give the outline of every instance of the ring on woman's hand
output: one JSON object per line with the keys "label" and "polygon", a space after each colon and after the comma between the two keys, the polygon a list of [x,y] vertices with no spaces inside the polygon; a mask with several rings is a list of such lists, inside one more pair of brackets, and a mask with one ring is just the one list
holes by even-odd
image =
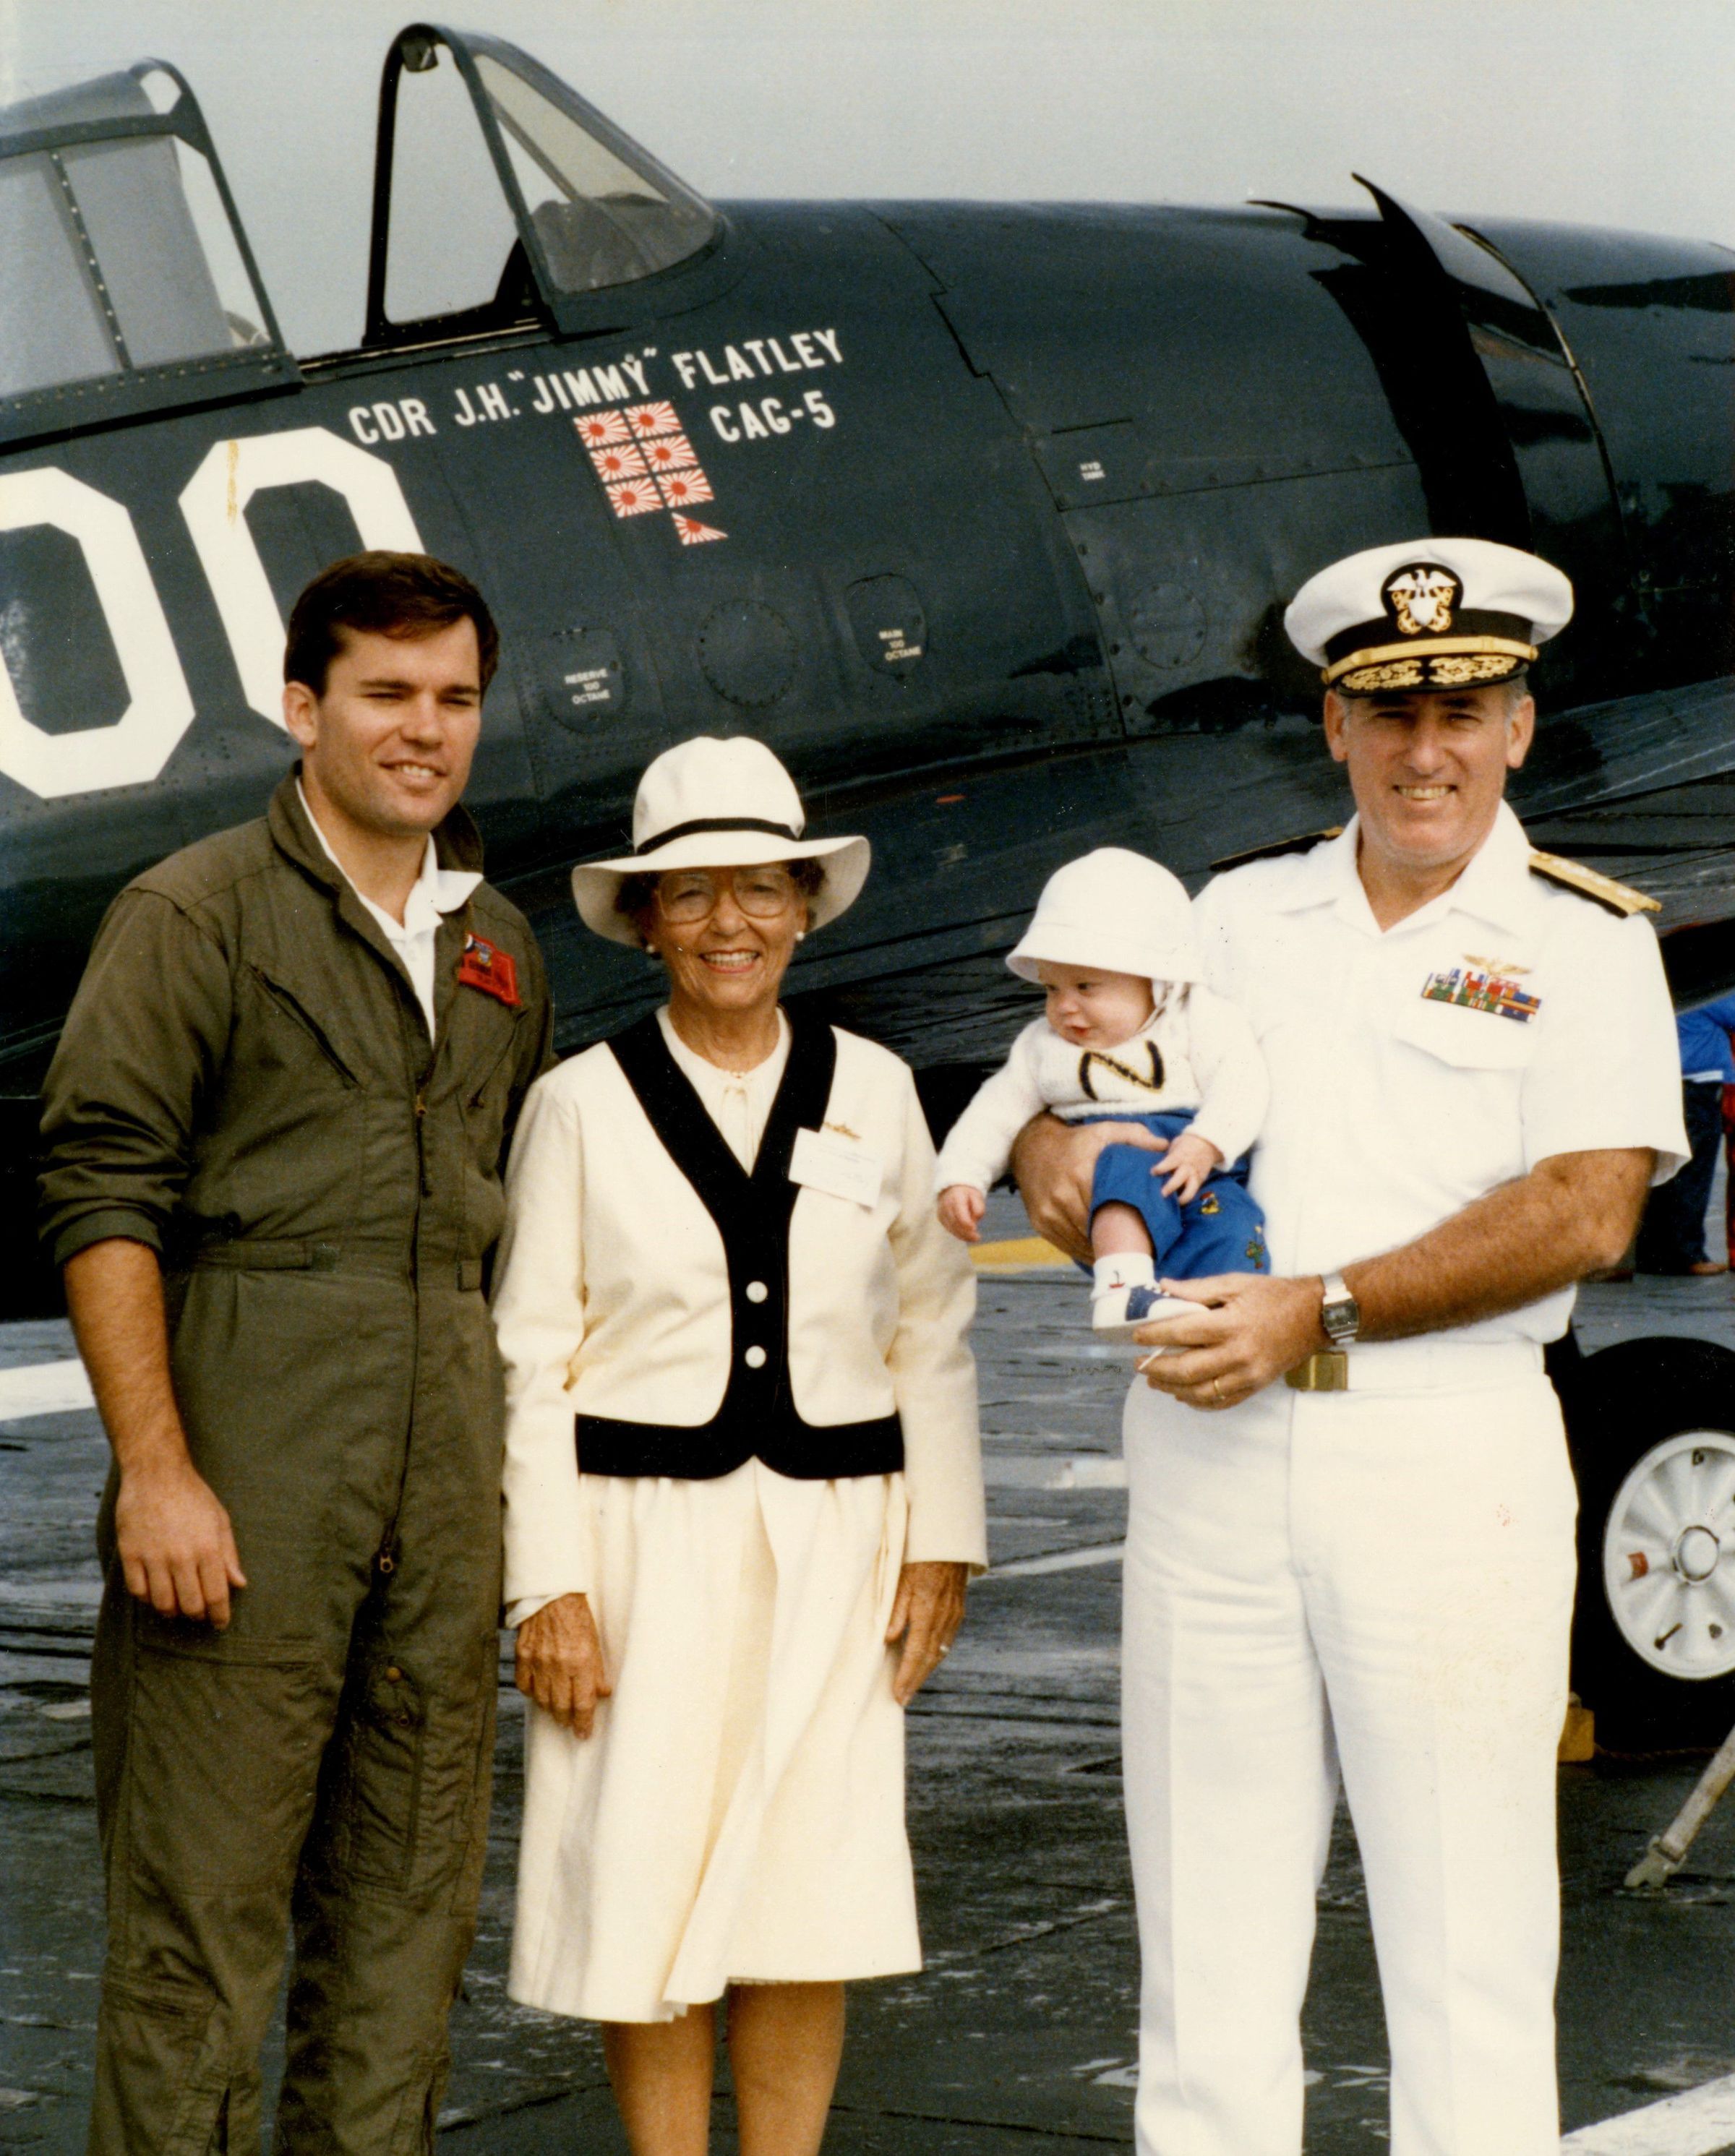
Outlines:
{"label": "ring on woman's hand", "polygon": [[942,1657],[950,1653],[950,1645],[941,1645],[937,1650],[939,1656]]}
{"label": "ring on woman's hand", "polygon": [[1217,1402],[1222,1403],[1224,1398],[1220,1382],[1220,1378],[1214,1376],[1213,1380],[1214,1396]]}

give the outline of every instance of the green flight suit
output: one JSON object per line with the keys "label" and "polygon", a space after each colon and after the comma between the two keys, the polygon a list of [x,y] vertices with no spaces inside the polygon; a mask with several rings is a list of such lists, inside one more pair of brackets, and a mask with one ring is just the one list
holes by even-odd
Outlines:
{"label": "green flight suit", "polygon": [[[487,1824],[496,1684],[502,1383],[483,1286],[503,1214],[500,1163],[520,1102],[547,1060],[550,1016],[541,957],[523,916],[484,884],[438,930],[434,1043],[404,967],[314,834],[291,778],[260,820],[195,844],[138,878],[116,899],[100,932],[45,1086],[43,1230],[58,1261],[110,1236],[153,1246],[164,1264],[176,1393],[195,1465],[230,1512],[247,1584],[226,1630],[161,1616],[128,1594],[113,1553],[112,1481],[98,1534],[108,1573],[92,1671],[93,1730],[110,1924],[99,2027],[92,2156],[193,2156],[259,2146],[259,2056],[292,1922],[295,1948],[278,2150],[342,2156],[429,2150],[445,2067],[447,2016],[472,1938]],[[443,867],[480,867],[474,824],[456,809],[435,837]],[[513,962],[516,1004],[458,976],[502,983],[499,957],[465,949],[473,937]]]}

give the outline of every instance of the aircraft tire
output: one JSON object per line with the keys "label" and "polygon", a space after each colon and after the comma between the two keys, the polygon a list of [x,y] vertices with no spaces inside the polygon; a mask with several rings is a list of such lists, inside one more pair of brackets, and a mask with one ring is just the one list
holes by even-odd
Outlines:
{"label": "aircraft tire", "polygon": [[1633,1753],[1715,1746],[1735,1723],[1735,1353],[1702,1340],[1655,1337],[1615,1344],[1558,1373],[1579,1495],[1578,1585],[1573,1637],[1573,1687],[1594,1714],[1599,1748]]}

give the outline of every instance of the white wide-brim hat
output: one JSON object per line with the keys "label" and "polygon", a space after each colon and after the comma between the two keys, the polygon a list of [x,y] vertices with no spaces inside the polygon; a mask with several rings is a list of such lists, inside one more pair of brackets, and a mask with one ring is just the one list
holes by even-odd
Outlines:
{"label": "white wide-brim hat", "polygon": [[1158,982],[1190,983],[1200,978],[1201,968],[1192,932],[1190,901],[1180,880],[1159,864],[1127,849],[1100,848],[1056,870],[1045,884],[1030,925],[1006,961],[1011,970],[1027,980],[1039,980],[1039,963],[1129,974]]}
{"label": "white wide-brim hat", "polygon": [[653,875],[671,869],[750,866],[809,859],[824,860],[824,881],[808,902],[810,927],[818,928],[841,915],[860,895],[869,870],[871,848],[864,836],[804,839],[805,813],[794,783],[776,755],[764,743],[748,737],[697,737],[665,750],[645,768],[636,793],[633,821],[634,851],[628,856],[578,865],[571,871],[574,904],[587,926],[602,937],[636,948],[640,934],[633,920],[616,909],[621,886],[629,875]]}

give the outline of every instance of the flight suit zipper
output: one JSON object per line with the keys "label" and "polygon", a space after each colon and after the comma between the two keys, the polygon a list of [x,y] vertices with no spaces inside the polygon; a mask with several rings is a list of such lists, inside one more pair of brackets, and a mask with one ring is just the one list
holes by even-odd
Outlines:
{"label": "flight suit zipper", "polygon": [[375,1568],[381,1578],[390,1578],[397,1566],[396,1533],[415,1425],[420,1353],[420,1286],[418,1251],[422,1199],[430,1194],[425,1147],[426,1091],[434,1072],[434,1062],[431,1059],[422,1074],[413,1098],[412,1117],[416,1156],[416,1196],[410,1224],[410,1264],[415,1333],[411,1358],[411,1381],[408,1414],[399,1485],[393,1512],[376,1555]]}

